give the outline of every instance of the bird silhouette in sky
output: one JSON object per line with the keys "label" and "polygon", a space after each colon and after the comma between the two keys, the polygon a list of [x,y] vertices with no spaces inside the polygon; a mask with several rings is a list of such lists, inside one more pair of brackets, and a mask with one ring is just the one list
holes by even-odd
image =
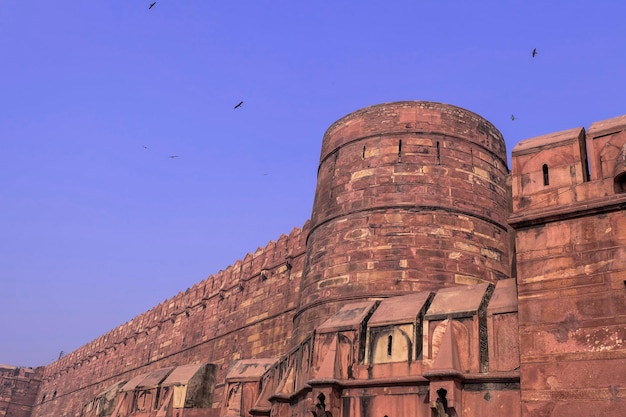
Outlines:
{"label": "bird silhouette in sky", "polygon": [[169,158],[172,159],[180,157],[177,155],[170,155]]}
{"label": "bird silhouette in sky", "polygon": [[516,118],[514,115],[511,115],[511,119],[513,122]]}
{"label": "bird silhouette in sky", "polygon": [[147,150],[151,149],[149,147],[144,145],[143,148]]}
{"label": "bird silhouette in sky", "polygon": [[157,1],[153,2],[149,5],[149,10],[155,6],[156,2]]}
{"label": "bird silhouette in sky", "polygon": [[234,109],[236,109],[242,106],[243,105],[243,101],[241,101],[236,105],[235,104]]}
{"label": "bird silhouette in sky", "polygon": [[537,54],[538,53],[536,48],[534,48],[532,52],[532,57],[534,58]]}

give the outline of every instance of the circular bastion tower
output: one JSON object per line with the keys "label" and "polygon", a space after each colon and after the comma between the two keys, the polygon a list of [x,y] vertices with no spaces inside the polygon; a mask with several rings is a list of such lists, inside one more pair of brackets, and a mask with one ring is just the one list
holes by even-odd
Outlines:
{"label": "circular bastion tower", "polygon": [[372,106],[357,111],[338,120],[326,132],[323,139],[316,191],[307,243],[306,260],[294,322],[294,342],[298,343],[344,304],[359,300],[376,299],[451,286],[496,281],[510,276],[508,216],[507,168],[505,144],[501,134],[492,124],[472,112],[446,104],[418,101],[405,101]]}

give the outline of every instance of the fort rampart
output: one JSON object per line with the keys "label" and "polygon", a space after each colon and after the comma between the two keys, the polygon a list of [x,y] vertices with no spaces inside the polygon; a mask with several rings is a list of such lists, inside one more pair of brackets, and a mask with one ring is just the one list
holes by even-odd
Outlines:
{"label": "fort rampart", "polygon": [[0,365],[0,417],[28,417],[30,416],[37,397],[41,382],[41,378],[42,368],[21,368],[13,366]]}
{"label": "fort rampart", "polygon": [[129,380],[136,375],[155,369],[200,361],[218,364],[217,379],[223,383],[217,385],[215,397],[220,399],[224,379],[231,361],[248,357],[273,357],[283,353],[290,338],[299,282],[303,268],[307,222],[303,229],[296,228],[288,235],[284,235],[223,270],[96,339],[46,367],[42,375],[43,383],[33,416],[80,415],[82,406],[88,403],[96,392],[100,392],[119,380]]}
{"label": "fort rampart", "polygon": [[410,101],[369,106],[337,121],[324,134],[312,220],[234,264],[45,367],[32,370],[0,366],[6,386],[0,399],[0,417],[291,417],[298,416],[333,417],[554,417],[623,416],[626,398],[626,116],[596,122],[588,129],[576,128],[522,141],[512,151],[512,171],[507,168],[504,141],[498,129],[480,116],[454,106],[430,102]]}

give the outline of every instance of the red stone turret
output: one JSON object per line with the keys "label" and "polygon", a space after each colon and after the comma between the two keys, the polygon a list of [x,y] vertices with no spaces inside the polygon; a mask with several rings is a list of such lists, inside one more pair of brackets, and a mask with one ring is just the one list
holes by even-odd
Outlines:
{"label": "red stone turret", "polygon": [[296,343],[343,304],[352,300],[386,297],[462,284],[473,284],[483,281],[493,283],[510,275],[507,220],[508,210],[505,180],[507,171],[504,139],[496,128],[480,116],[458,107],[432,102],[408,101],[372,106],[355,112],[335,122],[326,132],[323,141],[315,200],[307,243],[306,265],[300,289],[300,298],[295,319]]}
{"label": "red stone turret", "polygon": [[[344,117],[330,127],[324,137],[312,220],[192,287],[43,368],[33,369],[0,366],[0,417],[96,416],[109,417],[166,417],[397,416],[410,417],[441,416],[574,417],[623,415],[626,387],[626,115],[592,124],[588,130],[577,128],[525,140],[513,149],[511,175],[507,171],[503,138],[493,126],[477,115],[453,106],[427,102],[398,102],[369,107]],[[515,235],[515,256],[509,247]]]}

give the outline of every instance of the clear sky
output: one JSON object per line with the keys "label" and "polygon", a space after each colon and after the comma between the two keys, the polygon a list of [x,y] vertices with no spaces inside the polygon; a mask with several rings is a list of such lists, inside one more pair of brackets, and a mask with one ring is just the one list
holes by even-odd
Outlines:
{"label": "clear sky", "polygon": [[486,117],[505,135],[508,152],[522,139],[581,126],[626,113],[626,4],[616,0],[577,1],[341,0],[161,0],[149,11],[150,0],[0,0],[0,363],[22,366],[44,365],[77,348],[231,264],[304,223],[310,217],[322,134],[336,119],[365,106],[398,100],[428,100],[457,105]]}

